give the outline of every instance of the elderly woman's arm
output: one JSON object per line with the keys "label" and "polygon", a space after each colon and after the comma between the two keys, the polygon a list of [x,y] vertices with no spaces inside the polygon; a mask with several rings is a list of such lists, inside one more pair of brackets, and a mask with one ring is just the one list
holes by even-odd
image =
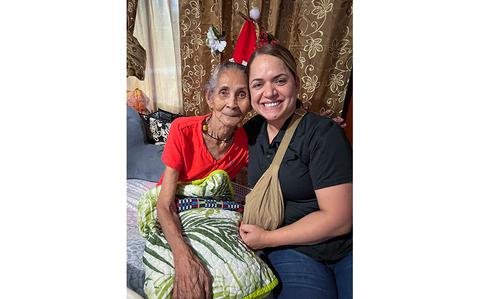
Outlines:
{"label": "elderly woman's arm", "polygon": [[291,224],[272,231],[267,231],[255,225],[242,224],[240,227],[240,234],[244,242],[253,249],[261,249],[267,247],[275,247],[285,245],[302,245],[319,243],[334,237],[345,234],[351,231],[352,225],[352,183],[338,185],[315,190],[316,196],[320,210],[311,213]]}
{"label": "elderly woman's arm", "polygon": [[186,244],[182,236],[181,225],[175,204],[175,195],[179,172],[174,169],[167,166],[165,170],[161,189],[157,203],[157,216],[163,232],[170,246],[172,251],[175,269],[175,274],[173,294],[173,298],[211,298],[211,276],[206,268],[192,250],[188,244]]}

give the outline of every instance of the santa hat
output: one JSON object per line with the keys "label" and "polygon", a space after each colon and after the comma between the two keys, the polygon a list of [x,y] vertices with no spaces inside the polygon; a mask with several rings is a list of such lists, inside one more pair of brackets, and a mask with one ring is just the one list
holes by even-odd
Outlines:
{"label": "santa hat", "polygon": [[250,57],[257,47],[257,38],[254,21],[258,19],[260,14],[258,8],[252,8],[250,11],[250,18],[246,18],[235,46],[233,52],[232,58],[229,60],[246,66],[250,58]]}

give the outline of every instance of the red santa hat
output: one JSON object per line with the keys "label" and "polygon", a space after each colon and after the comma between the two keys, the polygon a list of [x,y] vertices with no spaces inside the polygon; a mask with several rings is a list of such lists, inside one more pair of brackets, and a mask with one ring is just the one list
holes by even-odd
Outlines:
{"label": "red santa hat", "polygon": [[257,47],[257,38],[254,21],[258,19],[260,14],[258,8],[252,8],[250,11],[250,18],[246,18],[235,46],[233,52],[232,58],[229,60],[246,66],[250,58],[250,57]]}

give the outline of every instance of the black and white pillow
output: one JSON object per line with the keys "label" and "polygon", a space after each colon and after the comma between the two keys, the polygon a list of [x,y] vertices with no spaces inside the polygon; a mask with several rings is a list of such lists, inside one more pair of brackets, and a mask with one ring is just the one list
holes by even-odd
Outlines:
{"label": "black and white pillow", "polygon": [[166,142],[169,132],[171,124],[171,122],[167,122],[165,121],[152,118],[149,119],[150,123],[149,125],[150,131],[151,139],[153,139],[154,143],[162,143]]}
{"label": "black and white pillow", "polygon": [[147,115],[141,115],[146,129],[147,141],[153,144],[165,143],[167,139],[171,124],[174,119],[181,116],[180,114],[176,114],[160,109],[157,111]]}

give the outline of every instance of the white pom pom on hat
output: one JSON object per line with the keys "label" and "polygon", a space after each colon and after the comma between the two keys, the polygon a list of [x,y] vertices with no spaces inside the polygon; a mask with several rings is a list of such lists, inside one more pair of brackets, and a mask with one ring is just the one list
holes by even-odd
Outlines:
{"label": "white pom pom on hat", "polygon": [[249,14],[250,18],[252,18],[254,20],[258,20],[260,16],[260,12],[258,8],[254,7],[250,10]]}

